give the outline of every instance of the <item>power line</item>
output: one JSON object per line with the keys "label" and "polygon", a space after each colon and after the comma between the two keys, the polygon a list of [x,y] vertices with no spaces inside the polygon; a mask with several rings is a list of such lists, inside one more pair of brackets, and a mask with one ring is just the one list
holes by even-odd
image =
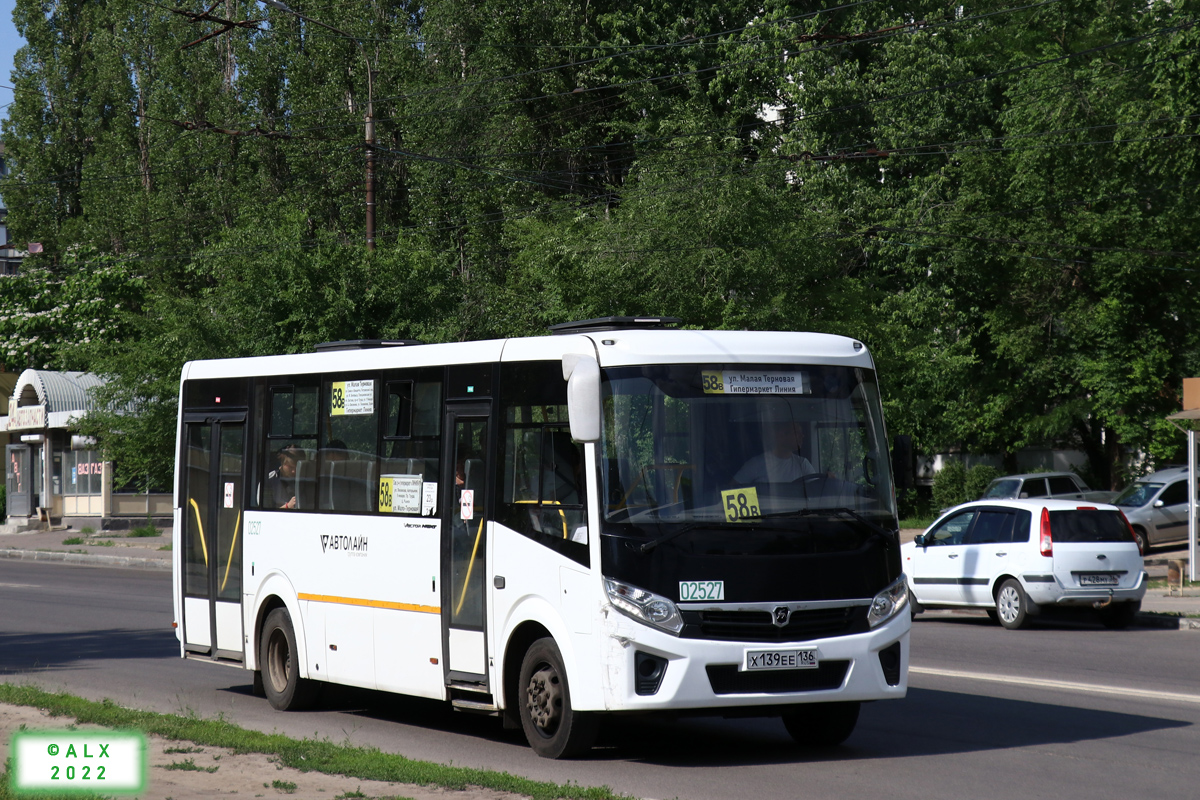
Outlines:
{"label": "power line", "polygon": [[[786,58],[794,58],[807,53],[862,42],[872,42],[919,30],[961,25],[1001,14],[1014,13],[1056,3],[1062,0],[1044,0],[1042,2],[950,20],[929,22],[922,20],[856,34],[820,34],[819,38],[833,43],[762,58],[737,61],[726,61],[701,69],[683,71],[625,82],[593,87],[574,87],[569,91],[501,101],[496,103],[472,106],[464,110],[475,110],[563,97],[617,88],[623,88],[684,77],[692,77],[732,66],[742,66]],[[750,25],[692,40],[648,45],[618,53],[528,71],[380,98],[379,102],[412,100],[452,91],[460,93],[464,90],[595,63],[657,51],[661,49],[688,46],[700,39],[747,31],[757,25]],[[777,21],[782,24],[871,3],[878,0],[861,0],[855,3],[821,10]],[[298,112],[308,114],[343,110],[340,106]],[[791,42],[798,37],[786,40],[750,42],[754,44],[775,44]],[[405,120],[405,116],[380,118],[380,122]],[[818,35],[800,35],[799,40],[804,41]],[[758,26],[776,23],[759,21]]]}

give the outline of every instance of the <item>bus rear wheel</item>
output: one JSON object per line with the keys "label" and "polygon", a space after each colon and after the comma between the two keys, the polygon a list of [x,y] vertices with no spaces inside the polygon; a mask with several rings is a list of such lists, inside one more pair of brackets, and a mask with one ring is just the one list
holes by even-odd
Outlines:
{"label": "bus rear wheel", "polygon": [[313,706],[319,687],[317,683],[300,677],[295,633],[287,608],[277,608],[269,613],[263,625],[260,652],[260,663],[263,687],[269,703],[277,710],[300,710]]}
{"label": "bus rear wheel", "polygon": [[850,736],[856,726],[860,709],[860,702],[839,702],[835,703],[817,703],[797,706],[783,714],[782,718],[787,731],[798,744],[813,747],[833,747],[841,744]]}
{"label": "bus rear wheel", "polygon": [[541,757],[557,759],[578,755],[589,750],[595,740],[597,732],[597,720],[593,714],[574,711],[571,705],[569,686],[561,655],[552,638],[543,638],[534,642],[524,656],[521,667],[517,700],[522,727],[532,749]]}

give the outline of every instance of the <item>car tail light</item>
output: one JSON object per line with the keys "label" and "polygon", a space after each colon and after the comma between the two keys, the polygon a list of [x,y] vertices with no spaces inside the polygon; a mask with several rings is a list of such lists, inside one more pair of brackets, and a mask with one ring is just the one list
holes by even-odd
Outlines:
{"label": "car tail light", "polygon": [[1137,544],[1140,555],[1144,556],[1145,554],[1142,548],[1141,539],[1135,535],[1131,524],[1123,512],[1119,510],[1118,512],[1124,522],[1132,540]]}
{"label": "car tail light", "polygon": [[1097,510],[1097,507],[1085,506],[1080,506],[1076,509],[1081,511],[1086,510]]}
{"label": "car tail light", "polygon": [[1041,515],[1040,526],[1040,552],[1043,557],[1051,557],[1053,553],[1051,528],[1049,512],[1048,508],[1043,507]]}

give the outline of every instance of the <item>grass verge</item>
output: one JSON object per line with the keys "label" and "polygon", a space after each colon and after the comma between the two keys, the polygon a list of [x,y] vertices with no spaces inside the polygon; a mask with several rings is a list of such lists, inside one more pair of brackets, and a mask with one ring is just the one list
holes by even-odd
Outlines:
{"label": "grass verge", "polygon": [[[1147,582],[1147,589],[1150,591],[1166,591],[1170,588],[1166,579],[1153,579]],[[1188,592],[1200,590],[1200,582],[1194,582],[1184,579],[1183,581],[1182,590]]]}
{"label": "grass verge", "polygon": [[[586,787],[535,781],[505,773],[419,761],[371,748],[334,743],[328,740],[294,739],[281,735],[247,730],[221,719],[211,720],[123,708],[110,700],[95,702],[64,693],[50,693],[35,687],[0,683],[0,703],[36,707],[56,716],[71,717],[81,723],[91,723],[108,727],[134,729],[173,740],[228,748],[240,753],[259,753],[277,756],[280,764],[298,769],[375,780],[441,787],[452,790],[474,786],[529,796],[535,800],[618,800],[622,797],[607,787]],[[11,798],[7,769],[0,776],[0,800]]]}

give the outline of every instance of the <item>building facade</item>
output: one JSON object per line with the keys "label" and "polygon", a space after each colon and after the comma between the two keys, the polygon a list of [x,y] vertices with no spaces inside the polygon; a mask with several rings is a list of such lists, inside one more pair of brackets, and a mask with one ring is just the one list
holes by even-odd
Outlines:
{"label": "building facade", "polygon": [[166,493],[114,492],[112,463],[103,461],[92,439],[72,433],[71,427],[94,407],[91,391],[104,381],[91,373],[26,369],[18,378],[9,401],[8,416],[0,419],[0,424],[9,437],[5,450],[7,524],[20,526],[23,522],[87,520],[100,527],[125,527],[125,520],[170,515],[171,495]]}

